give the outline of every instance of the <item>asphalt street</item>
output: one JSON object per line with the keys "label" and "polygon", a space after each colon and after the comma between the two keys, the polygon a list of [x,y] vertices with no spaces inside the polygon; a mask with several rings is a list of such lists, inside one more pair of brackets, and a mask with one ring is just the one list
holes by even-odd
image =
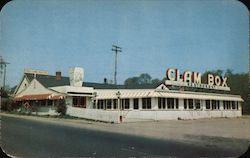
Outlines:
{"label": "asphalt street", "polygon": [[178,142],[155,139],[151,139],[143,137],[133,136],[107,132],[96,131],[92,130],[53,124],[45,123],[24,119],[1,116],[1,146],[6,152],[6,153],[20,157],[62,157],[170,157],[237,157],[242,154],[242,151],[220,148],[212,146],[201,146]]}

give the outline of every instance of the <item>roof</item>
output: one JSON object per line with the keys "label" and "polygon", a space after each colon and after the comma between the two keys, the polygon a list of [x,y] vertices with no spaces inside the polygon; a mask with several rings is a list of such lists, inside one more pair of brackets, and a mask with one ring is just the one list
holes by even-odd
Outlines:
{"label": "roof", "polygon": [[148,84],[132,85],[117,85],[111,84],[97,83],[85,82],[84,81],[83,86],[89,87],[93,87],[95,89],[153,89],[157,87],[159,85],[157,84]]}
{"label": "roof", "polygon": [[[83,82],[83,84],[82,85],[86,87],[92,87],[95,89],[153,89],[157,87],[159,85],[157,84],[150,84],[132,85],[119,85],[109,84],[99,83],[87,82]],[[49,88],[47,87],[63,86],[70,85],[69,77],[66,77],[62,76],[60,80],[56,80],[56,77],[51,75],[36,75],[36,80],[38,80],[44,87]],[[34,78],[34,75],[32,74],[25,74],[30,81]]]}
{"label": "roof", "polygon": [[38,73],[35,78],[34,75],[32,74],[25,74],[28,78],[30,81],[34,78],[40,82],[44,87],[49,88],[47,87],[61,86],[68,85],[70,84],[69,77],[64,77],[62,76],[60,80],[56,80],[56,77],[55,76],[47,75],[38,75]]}
{"label": "roof", "polygon": [[[82,86],[87,87],[92,87],[95,89],[154,89],[158,87],[159,85],[163,83],[164,85],[164,82],[160,82],[155,84],[150,84],[130,85],[118,85],[101,83],[85,82],[83,82]],[[70,82],[69,77],[66,77],[62,76],[60,80],[56,80],[56,77],[51,75],[38,75],[37,73],[36,78],[44,87],[49,88],[47,87],[65,86],[70,85]],[[211,93],[229,94],[233,92],[218,90],[209,89],[190,87],[184,87],[172,86],[168,86],[166,87],[170,90],[177,90],[177,91],[182,89],[182,91],[202,92]],[[34,77],[34,75],[32,74],[25,74],[29,80],[30,82]]]}

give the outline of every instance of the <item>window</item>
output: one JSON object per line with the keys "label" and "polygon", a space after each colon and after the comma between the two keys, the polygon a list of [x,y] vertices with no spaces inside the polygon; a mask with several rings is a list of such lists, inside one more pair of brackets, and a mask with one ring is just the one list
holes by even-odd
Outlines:
{"label": "window", "polygon": [[216,102],[217,109],[220,109],[220,101],[218,99]]}
{"label": "window", "polygon": [[235,101],[232,101],[232,109],[236,109],[236,106]]}
{"label": "window", "polygon": [[104,100],[98,100],[97,109],[104,109]]}
{"label": "window", "polygon": [[46,106],[46,100],[41,100],[41,106]]}
{"label": "window", "polygon": [[226,109],[231,109],[231,102],[229,101],[227,101],[227,106],[228,108]]}
{"label": "window", "polygon": [[184,109],[187,109],[187,99],[184,99]]}
{"label": "window", "polygon": [[59,102],[58,100],[54,100],[54,106],[56,106],[60,103]]}
{"label": "window", "polygon": [[86,97],[79,97],[80,101],[80,105],[81,107],[86,108]]}
{"label": "window", "polygon": [[195,109],[201,109],[201,100],[199,100],[195,99],[194,101],[195,105]]}
{"label": "window", "polygon": [[174,109],[174,98],[167,98],[167,108],[170,109]]}
{"label": "window", "polygon": [[151,98],[142,98],[142,109],[151,109]]}
{"label": "window", "polygon": [[96,109],[96,100],[93,100],[93,109]]}
{"label": "window", "polygon": [[114,99],[113,102],[113,109],[117,109],[117,104],[118,100],[116,99]]}
{"label": "window", "polygon": [[231,109],[231,104],[230,103],[232,102],[228,101],[223,101],[223,108],[226,109]]}
{"label": "window", "polygon": [[206,100],[205,103],[206,101],[206,109],[210,109],[210,100]]}
{"label": "window", "polygon": [[73,97],[73,106],[77,106],[78,99],[76,98],[78,97]]}
{"label": "window", "polygon": [[139,109],[139,105],[138,98],[134,98],[136,99],[133,99],[133,104],[134,104],[133,108],[135,109]]}
{"label": "window", "polygon": [[193,109],[193,99],[188,99],[188,105],[189,109]]}
{"label": "window", "polygon": [[106,105],[107,103],[106,107],[107,105],[107,109],[111,109],[111,99],[107,99],[109,100],[106,100]]}
{"label": "window", "polygon": [[214,100],[212,100],[212,110],[216,109],[216,101]]}
{"label": "window", "polygon": [[53,104],[53,100],[47,100],[47,104],[48,106],[52,106]]}
{"label": "window", "polygon": [[239,109],[238,105],[238,101],[236,101],[236,109],[238,110]]}
{"label": "window", "polygon": [[179,99],[175,99],[176,110],[177,109],[179,109]]}
{"label": "window", "polygon": [[129,109],[129,99],[121,99],[122,110],[123,109]]}
{"label": "window", "polygon": [[78,97],[73,97],[73,101],[71,102],[73,102],[73,106],[79,107],[86,108],[86,97],[82,97],[76,96]]}
{"label": "window", "polygon": [[158,109],[165,109],[166,107],[166,103],[165,98],[158,98]]}

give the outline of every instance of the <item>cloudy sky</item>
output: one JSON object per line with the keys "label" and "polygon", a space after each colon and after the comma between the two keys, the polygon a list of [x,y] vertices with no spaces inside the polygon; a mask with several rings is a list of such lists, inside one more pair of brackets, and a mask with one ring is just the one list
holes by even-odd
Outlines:
{"label": "cloudy sky", "polygon": [[79,66],[84,68],[85,72],[84,80],[91,82],[103,82],[103,77],[113,81],[114,65],[114,54],[111,50],[113,44],[120,46],[123,52],[118,55],[118,83],[122,83],[126,78],[144,73],[148,73],[154,78],[163,78],[167,68],[178,68],[182,71],[187,70],[202,72],[209,70],[221,69],[225,70],[229,68],[236,72],[248,72],[248,9],[240,2],[235,0],[193,1],[171,1],[163,0],[159,1],[143,0],[127,0],[123,1],[115,0],[96,1],[74,0],[16,0],[5,5],[0,14],[0,54],[6,61],[10,62],[7,68],[6,84],[13,86],[20,82],[24,68],[31,68],[35,69],[48,70],[50,75],[54,75],[55,71],[62,71],[62,76],[68,76],[68,71],[70,67]]}

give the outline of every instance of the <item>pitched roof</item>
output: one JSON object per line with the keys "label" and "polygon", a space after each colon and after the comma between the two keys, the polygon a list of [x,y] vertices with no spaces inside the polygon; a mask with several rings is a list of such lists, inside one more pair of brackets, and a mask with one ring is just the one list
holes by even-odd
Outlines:
{"label": "pitched roof", "polygon": [[56,80],[56,77],[55,76],[47,75],[38,75],[34,76],[33,74],[25,74],[28,78],[30,81],[34,78],[36,78],[43,86],[47,88],[48,87],[61,86],[68,85],[70,84],[69,79],[69,77],[64,77],[62,76],[60,80]]}
{"label": "pitched roof", "polygon": [[[155,88],[160,84],[151,84],[133,85],[118,85],[99,83],[87,82],[83,82],[83,84],[82,85],[86,87],[92,87],[95,89],[151,89]],[[50,87],[61,86],[70,85],[69,77],[64,77],[62,76],[60,80],[56,80],[56,78],[55,76],[47,75],[36,75],[36,79],[45,87],[47,88]],[[35,78],[33,74],[25,74],[30,81],[34,78]]]}

